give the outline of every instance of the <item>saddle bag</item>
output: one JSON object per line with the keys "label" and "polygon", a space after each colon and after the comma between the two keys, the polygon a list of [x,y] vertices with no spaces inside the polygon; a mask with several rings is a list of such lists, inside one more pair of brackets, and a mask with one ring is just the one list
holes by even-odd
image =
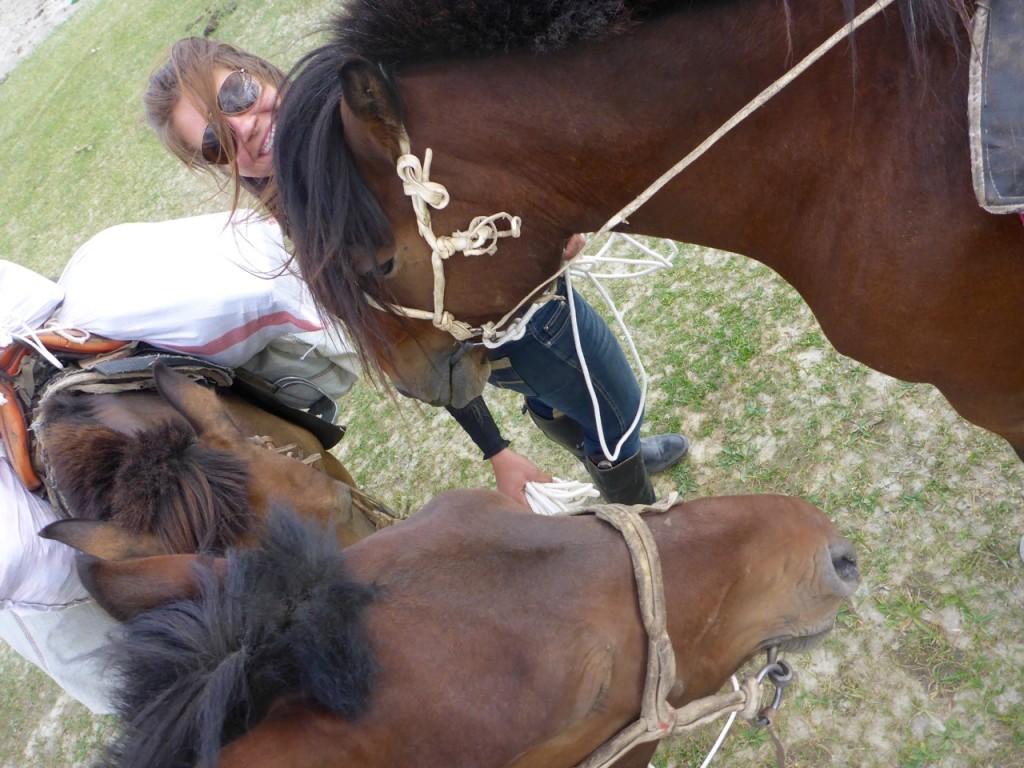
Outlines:
{"label": "saddle bag", "polygon": [[973,22],[969,100],[969,117],[973,183],[978,202],[986,211],[999,214],[1024,212],[1024,44],[1024,3],[1019,0],[978,0]]}

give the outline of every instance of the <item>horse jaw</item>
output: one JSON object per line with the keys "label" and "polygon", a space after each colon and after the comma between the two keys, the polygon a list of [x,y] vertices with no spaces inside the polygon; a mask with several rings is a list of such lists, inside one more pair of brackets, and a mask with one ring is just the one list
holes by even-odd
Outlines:
{"label": "horse jaw", "polygon": [[[467,344],[451,347],[451,338],[439,332],[442,342],[434,347],[447,346],[446,350],[432,353],[421,340],[409,337],[393,349],[388,359],[381,361],[382,368],[400,393],[433,406],[450,406],[461,408],[482,394],[490,374],[490,365],[484,348]],[[439,338],[431,334],[431,339]]]}

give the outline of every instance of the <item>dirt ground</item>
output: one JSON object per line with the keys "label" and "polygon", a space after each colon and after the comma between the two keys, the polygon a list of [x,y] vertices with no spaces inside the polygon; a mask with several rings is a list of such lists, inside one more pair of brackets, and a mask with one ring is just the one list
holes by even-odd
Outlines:
{"label": "dirt ground", "polygon": [[85,4],[89,0],[3,0],[0,4],[0,77],[6,75],[22,57],[28,53],[54,29]]}

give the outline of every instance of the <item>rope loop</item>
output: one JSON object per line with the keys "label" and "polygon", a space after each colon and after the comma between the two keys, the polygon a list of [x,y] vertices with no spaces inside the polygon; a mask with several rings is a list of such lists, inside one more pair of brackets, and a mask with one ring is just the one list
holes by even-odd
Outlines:
{"label": "rope loop", "polygon": [[414,155],[410,153],[401,155],[396,162],[396,170],[403,183],[404,194],[412,198],[415,206],[417,199],[435,209],[442,209],[447,206],[450,201],[450,194],[442,184],[429,181],[429,173],[432,156],[432,149],[426,148],[423,163]]}
{"label": "rope loop", "polygon": [[[504,212],[486,216],[479,216],[473,219],[468,230],[455,232],[450,239],[457,244],[457,250],[468,256],[487,255],[493,255],[497,249],[497,239],[505,237],[519,238],[521,231],[521,218]],[[501,218],[508,221],[508,228],[502,232],[498,223]]]}
{"label": "rope loop", "polygon": [[534,513],[551,516],[564,514],[583,506],[592,504],[594,499],[600,498],[600,492],[590,483],[563,480],[555,476],[551,483],[528,482],[525,487],[525,495],[530,506]]}

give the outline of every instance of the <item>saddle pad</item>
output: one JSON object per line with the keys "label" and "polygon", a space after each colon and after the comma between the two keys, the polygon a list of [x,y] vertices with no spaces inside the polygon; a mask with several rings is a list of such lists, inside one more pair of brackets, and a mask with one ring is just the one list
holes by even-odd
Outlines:
{"label": "saddle pad", "polygon": [[1024,3],[1019,0],[979,0],[973,22],[973,43],[970,76],[969,112],[973,180],[977,201],[986,210],[993,213],[1011,213],[1024,211]]}

